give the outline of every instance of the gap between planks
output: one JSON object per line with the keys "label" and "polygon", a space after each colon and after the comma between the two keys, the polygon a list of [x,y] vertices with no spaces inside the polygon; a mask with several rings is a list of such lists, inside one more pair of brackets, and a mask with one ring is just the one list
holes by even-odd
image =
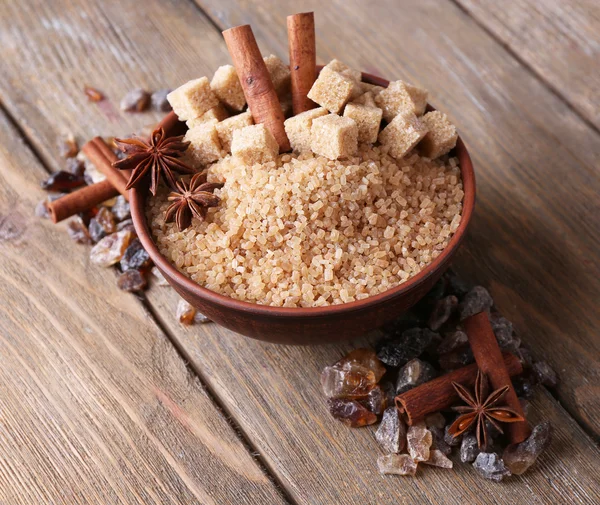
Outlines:
{"label": "gap between planks", "polygon": [[[137,298],[139,302],[168,340],[182,360],[189,373],[197,379],[210,400],[230,426],[243,446],[255,461],[263,473],[273,485],[284,501],[292,505],[298,505],[297,501],[291,496],[285,487],[268,465],[262,455],[249,437],[237,422],[213,389],[209,385],[200,371],[194,365],[189,355],[179,344],[176,338],[171,333],[161,316],[147,300],[144,294],[138,296],[131,294]],[[11,126],[15,129],[25,148],[29,149],[44,170],[49,174],[53,173],[48,164],[35,146],[30,137],[13,115],[7,108],[2,100],[0,100],[0,114],[4,114]]]}
{"label": "gap between planks", "polygon": [[[536,70],[514,49],[471,13],[471,11],[458,0],[448,0],[453,4],[476,25],[481,29],[508,54],[545,87],[585,124],[596,133],[600,135],[600,129],[574,106],[553,84]],[[214,23],[211,18],[212,25]]]}

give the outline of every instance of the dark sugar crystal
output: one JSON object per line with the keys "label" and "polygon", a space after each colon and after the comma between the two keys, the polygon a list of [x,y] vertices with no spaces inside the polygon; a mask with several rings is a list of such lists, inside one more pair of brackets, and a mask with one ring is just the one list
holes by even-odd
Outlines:
{"label": "dark sugar crystal", "polygon": [[325,367],[321,374],[321,382],[325,396],[329,398],[335,398],[364,399],[377,384],[386,371],[384,366],[371,349],[356,349],[333,365]]}
{"label": "dark sugar crystal", "polygon": [[526,376],[520,376],[512,379],[513,386],[517,395],[526,399],[531,399],[533,396],[535,390],[535,386],[533,382],[530,377]]}
{"label": "dark sugar crystal", "polygon": [[450,424],[449,423],[444,430],[444,440],[450,447],[454,447],[459,445],[461,443],[463,435],[460,435],[455,437],[449,433],[448,434],[448,430],[450,426]]}
{"label": "dark sugar crystal", "polygon": [[434,333],[427,329],[419,328],[412,328],[404,331],[398,338],[386,339],[378,344],[377,357],[385,364],[393,367],[402,366],[412,359],[420,356],[431,343]]}
{"label": "dark sugar crystal", "polygon": [[140,270],[148,268],[152,262],[149,255],[143,247],[140,241],[136,238],[128,246],[120,262],[120,267],[123,272],[133,269],[136,270]]}
{"label": "dark sugar crystal", "polygon": [[493,304],[493,300],[487,289],[481,286],[474,286],[464,297],[458,308],[461,321],[471,316],[491,308]]}
{"label": "dark sugar crystal", "polygon": [[135,233],[135,229],[133,223],[131,219],[127,219],[118,223],[117,223],[116,227],[117,231],[127,230],[133,233]]}
{"label": "dark sugar crystal", "polygon": [[447,456],[451,454],[452,450],[451,446],[445,441],[445,432],[444,428],[440,428],[435,426],[427,426],[432,435],[432,449],[438,450]]}
{"label": "dark sugar crystal", "polygon": [[406,312],[396,319],[390,322],[385,324],[381,329],[382,332],[387,335],[391,338],[398,336],[404,331],[411,328],[417,327],[422,325],[423,320],[416,315],[415,313],[411,312]]}
{"label": "dark sugar crystal", "polygon": [[447,289],[447,294],[452,294],[456,296],[460,299],[469,291],[469,287],[467,283],[462,280],[452,269],[449,269],[444,275],[443,277],[446,283]]}
{"label": "dark sugar crystal", "polygon": [[396,394],[400,394],[433,379],[437,374],[432,365],[419,359],[415,358],[406,363],[399,371],[396,387]]}
{"label": "dark sugar crystal", "polygon": [[513,340],[513,326],[511,322],[506,318],[501,316],[496,313],[493,313],[490,318],[490,321],[493,331],[500,346],[504,344]]}
{"label": "dark sugar crystal", "polygon": [[67,231],[72,240],[80,244],[88,244],[88,245],[92,243],[88,229],[83,221],[80,217],[75,217],[69,221],[67,227]]}
{"label": "dark sugar crystal", "polygon": [[428,321],[428,325],[431,330],[436,331],[440,329],[448,320],[458,305],[458,300],[456,296],[452,295],[439,299],[435,304]]}
{"label": "dark sugar crystal", "polygon": [[440,367],[444,370],[453,370],[474,362],[474,357],[472,351],[470,347],[465,347],[455,351],[441,355],[440,355],[439,359],[439,363]]}
{"label": "dark sugar crystal", "polygon": [[547,362],[543,361],[539,361],[534,363],[532,367],[532,371],[533,375],[537,381],[545,386],[553,388],[557,386],[558,382],[558,378],[556,373],[553,369]]}
{"label": "dark sugar crystal", "polygon": [[475,434],[465,434],[462,440],[460,450],[460,458],[463,463],[469,463],[474,462],[480,452]]}
{"label": "dark sugar crystal", "polygon": [[69,159],[78,155],[79,149],[77,142],[73,134],[69,134],[65,137],[59,140],[59,153],[61,157]]}
{"label": "dark sugar crystal", "polygon": [[473,465],[477,472],[485,478],[498,482],[504,479],[503,478],[511,475],[511,471],[506,467],[502,459],[495,453],[489,453],[481,452],[477,457]]}
{"label": "dark sugar crystal", "polygon": [[119,289],[130,292],[135,292],[144,290],[146,288],[147,284],[146,280],[143,274],[138,270],[129,270],[124,272],[118,277],[117,284]]}
{"label": "dark sugar crystal", "polygon": [[115,217],[118,221],[122,221],[130,217],[130,206],[126,199],[121,195],[119,195],[116,200],[115,204],[113,205],[111,209]]}
{"label": "dark sugar crystal", "polygon": [[393,384],[389,382],[384,382],[386,383],[376,385],[363,399],[358,399],[359,402],[369,410],[377,415],[381,415],[388,406],[394,405],[395,391]]}
{"label": "dark sugar crystal", "polygon": [[95,218],[92,218],[89,223],[89,231],[92,241],[95,243],[99,242],[102,238],[106,236],[106,233],[103,227],[97,222]]}
{"label": "dark sugar crystal", "polygon": [[153,92],[151,96],[151,101],[153,109],[160,112],[169,112],[173,109],[167,99],[167,95],[171,92],[171,89],[164,89]]}
{"label": "dark sugar crystal", "polygon": [[468,338],[465,332],[461,330],[455,330],[445,334],[444,338],[437,348],[437,353],[441,355],[451,352],[461,347],[466,345],[468,342]]}
{"label": "dark sugar crystal", "polygon": [[49,191],[53,191],[66,192],[85,185],[85,181],[84,176],[65,171],[60,171],[52,174],[47,180],[42,182],[41,185],[42,189]]}
{"label": "dark sugar crystal", "polygon": [[355,428],[373,424],[377,421],[377,416],[371,412],[358,402],[353,400],[348,400],[337,398],[329,398],[328,403],[329,409],[332,416],[348,426]]}
{"label": "dark sugar crystal", "polygon": [[387,453],[398,453],[404,449],[406,442],[406,427],[403,421],[399,417],[396,406],[387,408],[383,414],[382,420],[375,434],[376,439],[383,450]]}
{"label": "dark sugar crystal", "polygon": [[506,465],[513,474],[520,475],[529,469],[534,464],[537,459],[547,448],[551,442],[552,432],[552,425],[547,421],[536,426],[533,430],[529,438],[520,444],[510,445],[506,448],[503,454],[503,459]]}

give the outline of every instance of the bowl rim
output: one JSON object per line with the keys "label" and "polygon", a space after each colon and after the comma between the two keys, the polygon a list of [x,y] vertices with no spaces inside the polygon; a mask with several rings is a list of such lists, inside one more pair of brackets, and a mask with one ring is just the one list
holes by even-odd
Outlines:
{"label": "bowl rim", "polygon": [[[364,310],[406,293],[433,274],[447,262],[464,237],[474,210],[476,191],[474,170],[470,156],[463,142],[459,135],[455,149],[462,154],[460,168],[464,195],[461,222],[449,242],[440,255],[418,273],[399,285],[378,294],[356,301],[320,307],[282,307],[265,305],[239,300],[220,294],[202,286],[178,270],[159,250],[150,232],[145,213],[145,196],[136,188],[129,189],[129,193],[132,221],[139,239],[156,266],[163,272],[170,283],[177,284],[180,290],[191,292],[197,297],[215,305],[222,306],[232,310],[248,313],[256,316],[307,317],[331,316],[331,315]],[[389,84],[388,80],[363,72],[362,77],[364,82],[385,87]],[[178,122],[177,118],[172,111],[160,123],[166,130]],[[435,110],[429,104],[427,110]]]}

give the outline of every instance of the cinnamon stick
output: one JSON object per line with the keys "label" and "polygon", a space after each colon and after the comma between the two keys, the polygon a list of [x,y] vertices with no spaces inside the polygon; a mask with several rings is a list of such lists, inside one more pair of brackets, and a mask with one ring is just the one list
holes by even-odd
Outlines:
{"label": "cinnamon stick", "polygon": [[[488,314],[484,311],[469,317],[463,323],[466,332],[477,364],[482,373],[486,374],[493,388],[498,389],[508,385],[509,389],[504,397],[504,402],[512,409],[524,418],[524,413],[511,381],[509,373],[502,358],[502,354],[490,322]],[[506,428],[512,444],[521,443],[530,436],[531,430],[527,421],[507,424]]]}
{"label": "cinnamon stick", "polygon": [[224,31],[223,35],[234,65],[241,83],[249,108],[255,123],[262,123],[269,129],[278,143],[280,152],[285,152],[291,149],[284,127],[284,115],[275,90],[250,26],[242,25]]}
{"label": "cinnamon stick", "polygon": [[[471,364],[446,374],[398,395],[395,399],[396,408],[409,426],[423,419],[426,415],[446,409],[455,404],[459,398],[451,382],[456,382],[466,386],[472,386],[475,382],[478,369],[478,364]],[[522,373],[522,366],[518,358],[509,353],[503,353],[500,358],[509,374],[513,376]]]}
{"label": "cinnamon stick", "polygon": [[293,108],[294,115],[314,108],[316,104],[306,96],[316,80],[316,49],[314,16],[313,12],[293,14],[287,17],[290,68],[291,72],[291,84]]}
{"label": "cinnamon stick", "polygon": [[128,175],[117,169],[112,166],[113,162],[117,161],[117,156],[101,137],[95,137],[82,146],[82,150],[91,162],[99,171],[105,175],[107,179],[118,192],[128,200],[128,191],[125,189],[128,181]]}
{"label": "cinnamon stick", "polygon": [[57,223],[74,215],[90,209],[120,194],[112,185],[108,179],[97,183],[89,185],[46,204],[48,210],[52,221]]}

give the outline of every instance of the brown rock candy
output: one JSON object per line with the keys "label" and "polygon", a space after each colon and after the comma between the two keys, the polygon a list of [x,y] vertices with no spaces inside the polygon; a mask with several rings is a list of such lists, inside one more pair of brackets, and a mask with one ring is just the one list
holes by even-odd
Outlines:
{"label": "brown rock candy", "polygon": [[139,270],[131,269],[122,273],[118,278],[117,282],[117,286],[122,290],[130,292],[134,292],[141,291],[145,289],[147,285],[146,279]]}
{"label": "brown rock candy", "polygon": [[520,444],[510,445],[504,450],[503,459],[505,464],[513,474],[520,475],[529,469],[534,464],[537,459],[547,448],[551,442],[552,432],[552,425],[547,421],[535,426],[529,438]]}
{"label": "brown rock candy", "polygon": [[391,455],[380,456],[377,460],[378,468],[381,474],[390,474],[406,476],[415,476],[417,469],[417,463],[411,459],[410,455],[404,454],[389,454]]}
{"label": "brown rock candy", "polygon": [[430,450],[432,443],[432,433],[426,428],[425,424],[421,422],[422,423],[417,423],[409,427],[407,433],[407,448],[411,457],[415,462],[428,460],[430,456]]}
{"label": "brown rock candy", "polygon": [[128,231],[120,231],[107,236],[100,240],[90,251],[90,260],[95,264],[105,267],[111,266],[119,262],[123,255],[133,236],[132,232]]}
{"label": "brown rock candy", "polygon": [[404,449],[406,442],[406,426],[398,414],[397,408],[394,406],[386,409],[381,422],[375,435],[377,441],[383,450],[387,453],[398,453]]}
{"label": "brown rock candy", "polygon": [[453,464],[451,460],[447,458],[447,456],[441,451],[437,449],[430,450],[430,455],[429,459],[422,462],[428,465],[444,468],[452,468]]}
{"label": "brown rock candy", "polygon": [[185,325],[189,325],[193,324],[196,311],[195,307],[194,307],[185,300],[180,299],[177,306],[176,313],[177,318],[180,322]]}
{"label": "brown rock candy", "polygon": [[337,398],[329,398],[327,402],[331,415],[338,420],[350,427],[355,428],[361,427],[373,424],[377,421],[377,416],[368,410],[357,401]]}
{"label": "brown rock candy", "polygon": [[321,375],[321,382],[325,396],[329,398],[343,398],[352,399],[366,397],[379,381],[385,372],[385,368],[372,350],[366,349],[356,349],[343,358],[332,366],[326,366]]}
{"label": "brown rock candy", "polygon": [[451,295],[443,298],[437,301],[432,312],[431,313],[428,322],[429,328],[434,331],[438,331],[448,320],[458,305],[458,297]]}
{"label": "brown rock candy", "polygon": [[69,221],[67,225],[67,231],[72,240],[80,244],[91,244],[92,242],[88,229],[83,221],[81,217],[77,216]]}
{"label": "brown rock candy", "polygon": [[485,478],[491,480],[498,482],[502,481],[504,477],[510,476],[511,472],[505,465],[502,459],[495,453],[491,453],[481,452],[477,457],[473,465],[477,472]]}
{"label": "brown rock candy", "polygon": [[413,388],[431,380],[436,377],[437,373],[433,366],[428,363],[417,358],[415,358],[406,363],[399,371],[396,386],[396,394],[401,394]]}

